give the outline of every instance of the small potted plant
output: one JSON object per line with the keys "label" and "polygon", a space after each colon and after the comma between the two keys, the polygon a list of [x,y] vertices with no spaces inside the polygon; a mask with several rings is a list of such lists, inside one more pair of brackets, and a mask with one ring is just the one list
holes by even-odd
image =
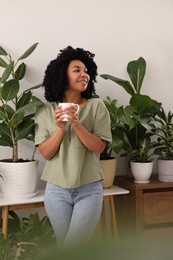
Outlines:
{"label": "small potted plant", "polygon": [[[33,140],[34,134],[34,122],[33,118],[38,107],[42,106],[42,101],[35,96],[32,91],[40,87],[41,84],[25,89],[21,82],[24,78],[26,73],[26,64],[22,61],[25,59],[34,51],[38,43],[35,43],[30,47],[15,61],[9,53],[2,47],[0,47],[0,66],[3,70],[0,79],[0,146],[6,146],[12,148],[12,154],[11,158],[4,159],[0,161],[0,192],[9,197],[20,196],[20,197],[31,194],[35,191],[36,185],[33,180],[37,181],[37,166],[38,162],[36,162],[32,159],[26,160],[22,158],[19,158],[18,151],[19,145],[19,141],[26,139],[29,140]],[[31,181],[30,181],[25,167],[30,165],[31,169],[29,167],[29,176],[31,177]],[[19,178],[19,183],[21,190],[19,188],[16,183],[16,178]],[[26,185],[23,183],[26,175]],[[28,186],[30,182],[32,186]]]}
{"label": "small potted plant", "polygon": [[169,110],[167,114],[162,106],[161,108],[157,115],[153,120],[148,126],[148,130],[157,137],[156,138],[154,149],[154,154],[158,155],[157,161],[158,171],[158,179],[163,182],[173,182],[173,170],[172,172],[173,166],[173,113]]}

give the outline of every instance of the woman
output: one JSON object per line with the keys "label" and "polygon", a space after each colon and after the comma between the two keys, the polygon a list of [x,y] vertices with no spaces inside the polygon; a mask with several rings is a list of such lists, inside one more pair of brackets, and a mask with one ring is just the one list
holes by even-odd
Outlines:
{"label": "woman", "polygon": [[[51,61],[46,70],[43,83],[45,90],[45,98],[48,102],[39,110],[35,118],[36,125],[35,136],[35,144],[38,145],[40,152],[47,161],[42,177],[47,183],[45,191],[45,207],[55,233],[58,243],[64,245],[75,244],[89,239],[92,235],[99,221],[101,213],[103,196],[102,183],[103,178],[99,160],[99,156],[105,147],[106,142],[111,142],[111,135],[109,114],[102,100],[98,98],[92,98],[95,93],[95,86],[97,71],[97,67],[94,61],[94,54],[81,48],[73,48],[69,46],[60,52],[55,60]],[[80,109],[77,114],[75,106],[63,110],[59,104],[63,102],[79,104]],[[69,121],[63,121],[65,112],[69,117]]]}

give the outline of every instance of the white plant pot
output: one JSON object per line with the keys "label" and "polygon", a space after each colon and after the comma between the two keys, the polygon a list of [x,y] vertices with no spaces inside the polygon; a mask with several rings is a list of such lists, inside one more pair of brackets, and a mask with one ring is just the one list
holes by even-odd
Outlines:
{"label": "white plant pot", "polygon": [[130,162],[131,170],[132,174],[134,178],[134,182],[137,183],[149,183],[153,168],[153,161],[149,162],[143,162],[145,163],[140,162],[136,162],[132,161]]}
{"label": "white plant pot", "polygon": [[104,178],[103,182],[102,183],[103,188],[109,188],[113,186],[114,178],[115,180],[116,164],[116,158],[111,158],[113,159],[104,160],[100,160],[101,167],[103,172]]}
{"label": "white plant pot", "polygon": [[159,159],[158,157],[157,161],[158,171],[158,177],[159,181],[164,182],[173,182],[173,160],[171,160]]}
{"label": "white plant pot", "polygon": [[30,162],[20,162],[16,163],[10,162],[0,162],[0,193],[4,196],[11,199],[22,198],[28,198],[35,195],[36,193],[36,189],[38,177],[38,161],[32,161]]}

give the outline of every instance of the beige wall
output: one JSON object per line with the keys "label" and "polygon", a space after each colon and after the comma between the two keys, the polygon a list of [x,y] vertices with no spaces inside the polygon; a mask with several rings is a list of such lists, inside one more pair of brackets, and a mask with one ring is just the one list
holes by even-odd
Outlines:
{"label": "beige wall", "polygon": [[[0,20],[0,45],[12,53],[14,57],[18,57],[28,47],[35,42],[39,42],[37,49],[29,58],[27,62],[29,71],[28,70],[26,85],[34,84],[42,81],[45,69],[50,60],[55,58],[59,49],[63,48],[69,45],[76,47],[83,47],[95,53],[97,63],[99,70],[99,74],[104,73],[108,73],[123,78],[127,77],[126,70],[126,66],[128,62],[141,56],[145,58],[147,62],[147,73],[144,82],[142,92],[163,103],[166,110],[173,109],[173,75],[172,71],[173,65],[173,1],[169,0],[84,0],[86,1],[78,0],[32,0],[28,1],[20,0],[0,0],[1,13]],[[105,81],[98,77],[97,90],[98,94],[103,98],[107,95],[117,98],[120,104],[126,104],[130,97],[118,86],[109,81]],[[30,145],[23,144],[22,155],[29,156],[31,152]],[[9,149],[0,147],[0,157],[9,156]],[[45,162],[40,159],[40,175]],[[43,91],[39,90],[38,95],[43,98]]]}

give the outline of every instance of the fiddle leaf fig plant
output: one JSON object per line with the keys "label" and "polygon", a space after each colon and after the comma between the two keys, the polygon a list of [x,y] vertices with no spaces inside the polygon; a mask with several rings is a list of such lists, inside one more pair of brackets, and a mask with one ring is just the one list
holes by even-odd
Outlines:
{"label": "fiddle leaf fig plant", "polygon": [[18,144],[19,140],[26,139],[33,141],[34,135],[34,120],[33,118],[37,109],[41,106],[43,102],[33,94],[33,91],[41,86],[41,84],[36,85],[27,89],[25,88],[24,84],[21,83],[24,78],[26,74],[26,64],[22,61],[32,54],[36,47],[37,47],[38,43],[35,43],[30,47],[15,61],[12,57],[4,48],[0,46],[0,72],[2,69],[2,73],[0,77],[0,146],[7,146],[12,148],[12,157],[11,161],[15,162],[19,162],[18,153]]}

